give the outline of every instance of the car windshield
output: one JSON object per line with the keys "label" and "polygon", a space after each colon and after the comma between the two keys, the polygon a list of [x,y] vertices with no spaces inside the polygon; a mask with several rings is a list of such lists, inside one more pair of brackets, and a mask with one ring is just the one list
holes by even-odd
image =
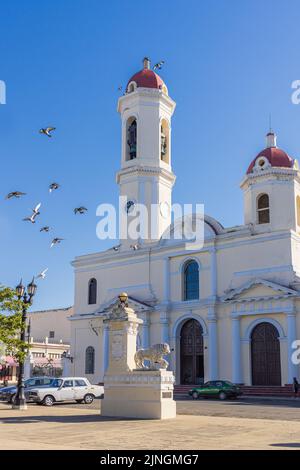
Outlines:
{"label": "car windshield", "polygon": [[27,379],[25,382],[25,387],[34,386],[36,382],[35,379]]}
{"label": "car windshield", "polygon": [[48,386],[51,387],[55,388],[59,388],[62,384],[62,379],[53,379]]}
{"label": "car windshield", "polygon": [[231,386],[235,386],[234,385],[233,383],[229,381],[228,381],[223,382],[227,385]]}

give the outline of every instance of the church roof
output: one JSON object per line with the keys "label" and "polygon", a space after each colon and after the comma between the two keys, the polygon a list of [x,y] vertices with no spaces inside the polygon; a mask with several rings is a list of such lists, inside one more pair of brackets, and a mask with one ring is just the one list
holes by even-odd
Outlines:
{"label": "church roof", "polygon": [[261,151],[255,158],[248,167],[247,174],[251,173],[251,172],[254,167],[257,160],[261,157],[266,157],[272,167],[279,167],[292,168],[294,161],[285,151],[279,148],[275,147],[268,147]]}
{"label": "church roof", "polygon": [[162,89],[164,83],[160,76],[156,73],[150,68],[150,61],[148,58],[144,58],[143,63],[143,69],[133,75],[128,82],[126,87],[128,90],[128,86],[131,82],[135,82],[137,87],[149,88],[156,89]]}

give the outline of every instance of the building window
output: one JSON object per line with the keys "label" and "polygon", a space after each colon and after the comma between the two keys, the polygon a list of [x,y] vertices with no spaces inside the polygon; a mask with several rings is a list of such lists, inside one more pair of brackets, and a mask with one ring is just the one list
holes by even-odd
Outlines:
{"label": "building window", "polygon": [[85,373],[88,374],[94,374],[95,355],[95,350],[92,346],[88,346],[90,347],[87,347],[85,355]]}
{"label": "building window", "polygon": [[186,263],[184,269],[184,300],[194,300],[199,299],[199,267],[196,261],[191,260]]}
{"label": "building window", "polygon": [[257,202],[257,212],[258,224],[262,224],[269,223],[270,221],[270,213],[269,202],[269,198],[268,194],[263,194],[258,197]]}
{"label": "building window", "polygon": [[97,282],[95,278],[91,278],[93,279],[90,279],[88,287],[88,303],[89,305],[98,303],[97,302]]}
{"label": "building window", "polygon": [[127,142],[126,151],[126,160],[132,160],[136,158],[137,156],[137,122],[135,118],[132,117],[128,119],[126,129],[126,144]]}
{"label": "building window", "polygon": [[49,331],[49,338],[51,339],[52,337],[52,340],[55,336],[55,331]]}
{"label": "building window", "polygon": [[169,164],[169,133],[170,135],[169,127],[169,123],[164,119],[163,118],[161,125],[161,150],[160,148],[161,156],[161,160],[168,164]]}

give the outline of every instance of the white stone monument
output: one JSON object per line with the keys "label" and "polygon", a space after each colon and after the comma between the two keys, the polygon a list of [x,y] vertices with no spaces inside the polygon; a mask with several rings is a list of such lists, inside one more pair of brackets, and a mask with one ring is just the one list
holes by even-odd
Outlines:
{"label": "white stone monument", "polygon": [[[167,419],[176,417],[176,403],[173,399],[173,389],[174,377],[172,372],[166,370],[168,363],[163,359],[163,355],[167,354],[171,351],[167,344],[156,345],[149,349],[136,351],[136,342],[138,327],[143,321],[138,319],[133,309],[129,308],[127,302],[127,294],[120,294],[118,303],[114,306],[110,315],[103,321],[109,326],[109,365],[104,377],[104,396],[101,407],[101,414],[105,416],[124,417],[150,419]],[[143,360],[149,360],[150,366],[146,367]]]}

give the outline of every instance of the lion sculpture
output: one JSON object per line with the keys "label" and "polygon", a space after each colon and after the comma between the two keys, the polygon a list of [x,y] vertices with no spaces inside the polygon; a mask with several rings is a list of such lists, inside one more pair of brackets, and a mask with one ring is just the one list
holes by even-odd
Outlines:
{"label": "lion sculpture", "polygon": [[[167,369],[169,363],[162,357],[165,355],[170,354],[170,347],[166,342],[161,344],[156,344],[148,349],[141,349],[136,352],[134,357],[137,369],[143,368],[141,369],[155,369],[159,368],[163,369]],[[149,361],[149,367],[145,365],[144,361]]]}

